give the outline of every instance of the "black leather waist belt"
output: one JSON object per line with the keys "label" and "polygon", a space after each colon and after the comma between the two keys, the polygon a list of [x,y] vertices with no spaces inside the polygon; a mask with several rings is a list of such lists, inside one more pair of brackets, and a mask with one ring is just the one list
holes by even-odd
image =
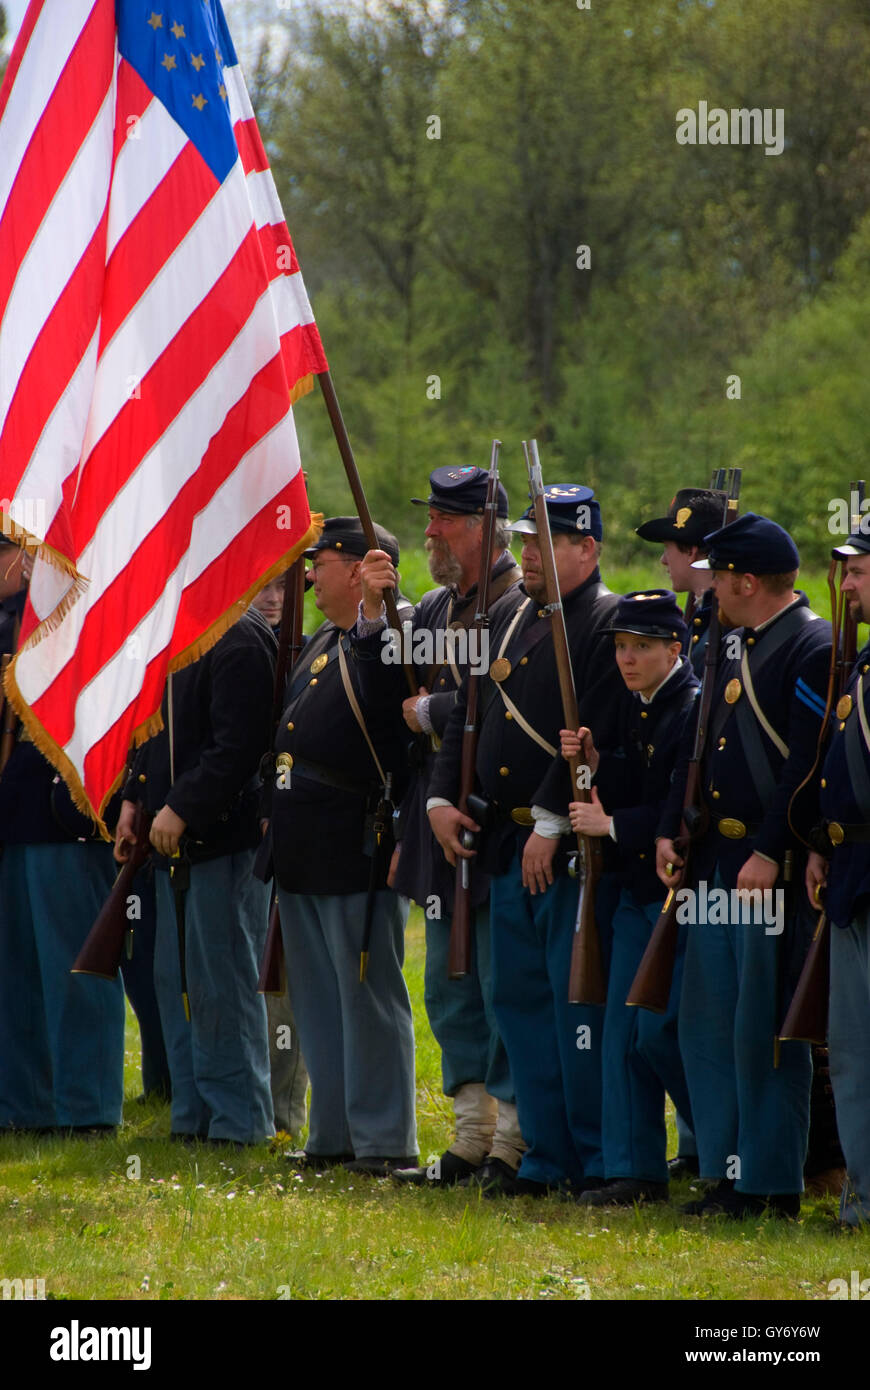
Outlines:
{"label": "black leather waist belt", "polygon": [[364,782],[349,778],[337,770],[305,759],[294,757],[291,770],[293,778],[297,776],[309,781],[341,790],[366,800],[374,790],[380,789],[376,781]]}
{"label": "black leather waist belt", "polygon": [[850,824],[844,824],[834,821],[826,822],[825,830],[831,845],[836,846],[845,843],[870,843],[870,825],[860,823]]}

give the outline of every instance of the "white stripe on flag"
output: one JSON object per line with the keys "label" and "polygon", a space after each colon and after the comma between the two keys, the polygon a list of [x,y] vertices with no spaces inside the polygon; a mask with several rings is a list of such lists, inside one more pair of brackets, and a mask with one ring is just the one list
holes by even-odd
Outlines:
{"label": "white stripe on flag", "polygon": [[11,189],[36,127],[50,101],[53,90],[69,59],[70,54],[96,0],[47,0],[33,31],[7,103],[2,122],[3,159],[0,163],[0,217],[5,208]]}
{"label": "white stripe on flag", "polygon": [[137,301],[135,313],[129,315],[102,354],[96,378],[91,412],[83,449],[85,461],[129,399],[131,376],[142,380],[215,284],[250,231],[252,223],[246,218],[244,201],[240,202],[238,184],[244,177],[239,160],[196,222]]}
{"label": "white stripe on flag", "polygon": [[114,114],[114,85],[104,99],[96,119],[78,152],[21,264],[3,317],[4,351],[0,359],[0,432],[22,372],[38,337],[93,236],[105,210],[111,175]]}
{"label": "white stripe on flag", "polygon": [[123,235],[159,185],[187,143],[187,136],[161,103],[153,98],[135,126],[138,135],[126,139],[119,151],[115,165],[108,228],[107,261]]}

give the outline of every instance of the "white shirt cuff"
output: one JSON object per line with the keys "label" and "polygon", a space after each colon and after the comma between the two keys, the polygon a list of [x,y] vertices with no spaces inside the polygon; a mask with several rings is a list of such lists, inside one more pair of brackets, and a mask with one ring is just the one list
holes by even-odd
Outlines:
{"label": "white shirt cuff", "polygon": [[427,799],[426,806],[427,815],[433,809],[439,807],[453,807],[453,803],[444,798],[438,797],[431,797]]}
{"label": "white shirt cuff", "polygon": [[615,825],[615,821],[613,817],[611,817],[609,829],[608,833],[611,839],[615,842],[617,842],[617,837]]}
{"label": "white shirt cuff", "polygon": [[431,720],[429,716],[429,705],[431,696],[427,695],[423,695],[418,697],[415,707],[415,712],[419,722],[423,730],[426,734],[431,734],[434,732]]}
{"label": "white shirt cuff", "polygon": [[569,818],[564,816],[560,816],[539,806],[535,805],[531,808],[535,823],[535,833],[545,838],[552,838],[557,839],[570,832],[571,826]]}

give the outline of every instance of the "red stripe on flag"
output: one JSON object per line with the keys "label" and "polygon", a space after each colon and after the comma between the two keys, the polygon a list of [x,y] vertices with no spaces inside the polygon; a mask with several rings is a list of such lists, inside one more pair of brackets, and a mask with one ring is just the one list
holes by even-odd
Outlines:
{"label": "red stripe on flag", "polygon": [[13,48],[12,54],[0,87],[0,121],[3,116],[13,84],[36,25],[45,4],[45,0],[32,0]]}
{"label": "red stripe on flag", "polygon": [[328,369],[318,330],[314,324],[297,325],[282,336],[281,343],[287,379],[294,384],[302,377],[312,374],[320,374]]}
{"label": "red stripe on flag", "polygon": [[258,228],[259,237],[269,280],[275,279],[278,275],[298,273],[299,266],[288,230],[284,222],[271,224]]}
{"label": "red stripe on flag", "polygon": [[113,250],[107,267],[101,328],[100,355],[126,317],[136,309],[138,300],[193,226],[218,189],[218,182],[194,146],[188,143]]}
{"label": "red stripe on flag", "polygon": [[253,172],[263,172],[269,169],[269,163],[255,118],[235,122],[234,133],[246,176]]}
{"label": "red stripe on flag", "polygon": [[[270,501],[245,525],[243,535],[233,538],[228,546],[184,592],[172,644],[173,654],[180,652],[193,643],[216,611],[225,611],[237,596],[240,561],[240,544],[260,559],[252,573],[262,573],[302,535],[310,523],[310,515],[303,477],[300,471],[278,496]],[[279,505],[289,505],[291,512],[291,530],[278,530]]]}
{"label": "red stripe on flag", "polygon": [[107,215],[106,210],[89,244],[42,328],[17,383],[0,438],[4,487],[11,496],[16,490],[47,421],[81,360],[99,321],[101,293],[104,269]]}
{"label": "red stripe on flag", "polygon": [[89,18],[58,80],[51,98],[38,122],[16,176],[0,222],[0,243],[15,250],[0,260],[0,321],[3,316],[22,261],[87,134],[94,122],[111,84],[114,71],[114,11],[112,6],[98,4]]}
{"label": "red stripe on flag", "polygon": [[86,790],[94,805],[98,805],[104,789],[109,787],[124,766],[134,729],[143,723],[160,707],[168,662],[167,651],[165,647],[147,663],[142,690],[114,723],[88,751],[84,760],[83,782]]}
{"label": "red stripe on flag", "polygon": [[[281,358],[276,356],[253,378],[246,394],[233,407],[212,440],[197,470],[85,618],[73,658],[32,706],[40,719],[51,719],[55,740],[64,744],[71,738],[74,697],[124,645],[127,638],[159,599],[167,580],[188,550],[193,520],[227,478],[231,476],[246,453],[286,415],[288,409]],[[253,569],[240,564],[236,554],[236,590],[228,595],[212,593],[206,627],[239,597],[238,573],[261,574],[289,548],[288,532],[275,529],[278,503],[291,505],[293,516],[308,517],[302,474],[298,475],[301,497],[286,487],[268,503],[272,518],[272,546]],[[196,638],[192,637],[180,643],[173,641],[173,652],[181,651]]]}
{"label": "red stripe on flag", "polygon": [[116,121],[114,134],[113,165],[128,139],[137,139],[136,126],[130,123],[129,117],[141,118],[154,98],[153,94],[136,71],[125,59],[121,58],[118,69],[116,108]]}
{"label": "red stripe on flag", "polygon": [[[255,228],[251,228],[226,269],[138,385],[141,397],[127,400],[88,457],[81,474],[75,508],[75,541],[79,555],[90,540],[106,505],[118,492],[237,336],[263,291],[261,254]],[[76,479],[68,479],[64,487],[70,499],[75,491]]]}

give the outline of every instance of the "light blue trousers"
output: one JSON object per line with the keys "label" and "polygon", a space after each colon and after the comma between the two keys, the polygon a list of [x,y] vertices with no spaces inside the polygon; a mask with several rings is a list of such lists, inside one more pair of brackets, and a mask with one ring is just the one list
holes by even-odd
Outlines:
{"label": "light blue trousers", "polygon": [[841,1204],[841,1219],[850,1226],[870,1221],[870,908],[866,908],[847,928],[831,927],[831,973],[829,1039],[830,1070],[836,1106],[838,1128],[849,1176]]}
{"label": "light blue trousers", "polygon": [[[702,1178],[717,1179],[734,1176],[737,1190],[757,1195],[801,1193],[809,1127],[809,1104],[812,1068],[809,1044],[794,1042],[782,1044],[778,1069],[774,1064],[774,1037],[781,1021],[777,987],[778,936],[766,934],[764,925],[734,919],[720,926],[710,922],[689,924],[679,1019],[679,1039],[686,1073]],[[723,886],[717,875],[715,887]]]}
{"label": "light blue trousers", "polygon": [[578,883],[566,875],[558,877],[545,893],[532,896],[523,886],[519,857],[507,873],[492,878],[491,895],[493,990],[495,1013],[514,1079],[520,1128],[527,1147],[519,1170],[522,1177],[544,1184],[604,1175],[601,1139],[601,1105],[603,1009],[568,1004],[568,981],[578,899]]}
{"label": "light blue trousers", "polygon": [[414,1157],[417,1153],[415,1106],[415,1050],[411,1003],[402,970],[408,901],[387,889],[376,894],[366,981],[360,982],[360,960],[367,894],[327,895],[293,894],[277,889],[291,1003],[311,1083],[308,1152],[319,1155],[353,1154],[357,1157]]}
{"label": "light blue trousers", "polygon": [[667,1013],[661,1015],[624,1003],[662,907],[659,902],[640,905],[628,890],[623,888],[613,920],[610,974],[604,1028],[603,1144],[606,1178],[626,1177],[663,1183],[668,1181],[667,1136],[664,1111],[666,1090],[683,1114],[691,1114],[688,1090],[678,1044],[677,1029],[686,928],[681,928]]}
{"label": "light blue trousers", "polygon": [[449,918],[426,918],[425,1004],[430,1026],[442,1052],[443,1093],[452,1097],[465,1083],[483,1083],[488,1093],[500,1100],[513,1103],[515,1098],[506,1051],[499,1035],[493,1007],[489,907],[487,903],[477,909],[472,920],[472,953],[470,974],[461,980],[448,980],[447,966],[451,922]]}
{"label": "light blue trousers", "polygon": [[0,1127],[47,1128],[58,1126],[117,1125],[122,1119],[125,1010],[122,981],[70,974],[70,969],[110,891],[116,873],[110,846],[101,842],[7,846],[0,862]]}
{"label": "light blue trousers", "polygon": [[191,866],[190,886],[185,898],[186,967],[191,1019],[188,1024],[183,1008],[175,902],[169,873],[157,871],[157,933],[155,949],[155,982],[172,1082],[172,1131],[253,1144],[274,1133],[272,1108],[266,1008],[264,998],[257,993],[258,972],[266,938],[269,888],[252,877],[253,849]]}

